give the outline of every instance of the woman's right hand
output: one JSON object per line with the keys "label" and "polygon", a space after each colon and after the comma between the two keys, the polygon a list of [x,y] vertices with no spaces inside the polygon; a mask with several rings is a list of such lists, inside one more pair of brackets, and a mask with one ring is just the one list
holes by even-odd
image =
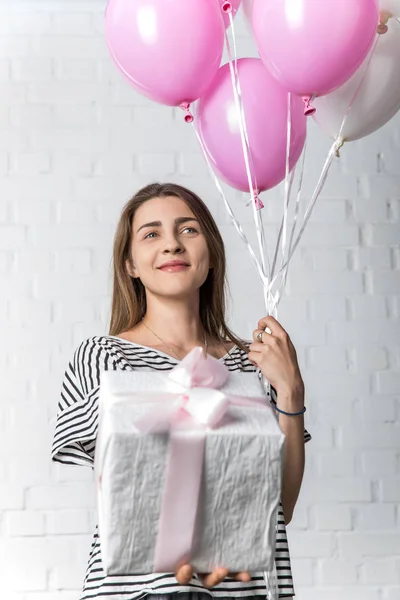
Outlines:
{"label": "woman's right hand", "polygon": [[[208,574],[204,575],[198,575],[205,587],[211,588],[222,582],[228,575],[234,578],[238,581],[244,582],[249,582],[251,579],[251,575],[247,572],[245,572],[230,574],[228,569],[220,567]],[[190,582],[194,574],[194,570],[190,564],[180,566],[176,573],[176,578],[179,584],[186,585]]]}

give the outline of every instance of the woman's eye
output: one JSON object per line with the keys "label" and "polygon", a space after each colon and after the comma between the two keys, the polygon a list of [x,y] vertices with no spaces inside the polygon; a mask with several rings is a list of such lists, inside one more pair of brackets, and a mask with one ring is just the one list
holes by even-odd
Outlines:
{"label": "woman's eye", "polygon": [[186,232],[191,233],[197,233],[197,230],[195,228],[191,227],[187,227],[181,232],[184,233]]}
{"label": "woman's eye", "polygon": [[149,233],[145,235],[144,239],[152,239],[151,235],[152,236],[156,236],[158,234],[155,232],[149,232]]}

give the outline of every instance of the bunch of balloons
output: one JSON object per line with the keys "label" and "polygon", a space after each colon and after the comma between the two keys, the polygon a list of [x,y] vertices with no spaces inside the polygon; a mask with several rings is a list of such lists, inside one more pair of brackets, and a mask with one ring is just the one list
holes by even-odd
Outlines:
{"label": "bunch of balloons", "polygon": [[[257,0],[242,0],[245,15],[250,25],[258,48],[259,58],[240,58],[236,64],[249,149],[251,153],[253,182],[259,191],[270,189],[284,179],[288,163],[291,171],[299,158],[305,142],[307,116],[315,112],[314,118],[331,136],[351,140],[369,134],[389,120],[400,107],[400,24],[394,17],[400,16],[400,0]],[[115,63],[134,88],[152,100],[170,106],[182,107],[186,122],[193,120],[214,170],[224,180],[238,190],[251,192],[245,163],[239,113],[229,64],[221,65],[226,30],[239,8],[241,0],[109,0],[106,12],[106,33],[109,50]],[[290,145],[287,140],[290,114]],[[190,106],[196,102],[196,111]]]}

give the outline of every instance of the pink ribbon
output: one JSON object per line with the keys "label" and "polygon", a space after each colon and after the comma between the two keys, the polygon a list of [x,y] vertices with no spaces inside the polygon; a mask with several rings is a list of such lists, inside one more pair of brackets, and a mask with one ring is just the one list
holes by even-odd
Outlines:
{"label": "pink ribbon", "polygon": [[151,408],[133,424],[142,433],[170,431],[170,439],[154,560],[154,572],[171,572],[181,565],[189,562],[193,543],[200,490],[207,428],[216,428],[231,404],[252,407],[266,407],[264,398],[243,398],[235,396],[227,396],[218,389],[228,380],[229,372],[221,362],[211,357],[204,358],[203,349],[196,346],[168,375],[168,394],[160,394],[156,397],[152,394],[142,396],[141,402],[151,399]]}

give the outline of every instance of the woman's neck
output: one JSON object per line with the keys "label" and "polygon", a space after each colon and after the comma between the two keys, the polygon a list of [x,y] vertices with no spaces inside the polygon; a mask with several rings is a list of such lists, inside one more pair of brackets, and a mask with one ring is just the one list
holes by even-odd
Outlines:
{"label": "woman's neck", "polygon": [[190,302],[186,299],[182,301],[176,299],[169,301],[164,298],[162,300],[152,296],[148,297],[146,314],[143,320],[144,324],[148,327],[166,344],[173,344],[183,350],[187,351],[196,345],[204,343],[205,336],[199,313],[199,302],[198,298],[193,298]]}

